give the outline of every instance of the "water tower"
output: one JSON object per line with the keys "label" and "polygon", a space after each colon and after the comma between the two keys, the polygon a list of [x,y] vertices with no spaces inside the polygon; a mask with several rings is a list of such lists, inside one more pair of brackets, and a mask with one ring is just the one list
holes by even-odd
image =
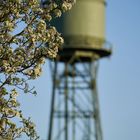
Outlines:
{"label": "water tower", "polygon": [[77,2],[71,11],[67,12],[60,19],[56,19],[55,23],[59,32],[61,32],[64,38],[65,42],[63,49],[59,51],[59,54],[56,61],[52,66],[52,70],[53,84],[51,106],[50,117],[50,121],[48,135],[48,140],[102,140],[102,134],[100,117],[98,97],[98,91],[97,93],[96,83],[98,68],[98,64],[100,59],[104,57],[109,57],[111,54],[111,50],[106,46],[109,46],[105,39],[105,10],[106,2],[103,0],[77,0]]}

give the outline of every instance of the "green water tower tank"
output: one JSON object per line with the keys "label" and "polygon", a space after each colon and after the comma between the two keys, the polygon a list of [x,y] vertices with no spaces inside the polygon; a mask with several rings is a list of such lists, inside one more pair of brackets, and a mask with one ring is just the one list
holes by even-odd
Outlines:
{"label": "green water tower tank", "polygon": [[59,19],[57,24],[57,28],[64,38],[65,42],[63,52],[65,53],[73,50],[93,51],[99,55],[101,57],[107,56],[110,55],[110,50],[104,48],[105,40],[105,10],[106,4],[104,0],[76,0],[76,4],[73,6],[71,10],[67,12]]}

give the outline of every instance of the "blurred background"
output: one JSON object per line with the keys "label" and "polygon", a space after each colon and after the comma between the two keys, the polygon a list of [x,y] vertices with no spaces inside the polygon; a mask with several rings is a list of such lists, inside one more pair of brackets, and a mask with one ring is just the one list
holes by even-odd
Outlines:
{"label": "blurred background", "polygon": [[[139,44],[140,46],[140,1],[136,0],[132,1],[133,0],[107,0],[106,15],[106,36],[107,40],[113,44],[113,55],[109,58],[100,60],[100,65],[98,75],[98,86],[100,107],[102,127],[104,140],[140,140],[140,108],[139,110],[140,104],[140,49]],[[26,117],[31,116],[33,121],[36,123],[37,130],[42,140],[47,140],[47,135],[49,123],[49,115],[51,95],[52,86],[49,67],[48,62],[44,66],[44,71],[41,77],[37,80],[31,83],[31,84],[35,86],[38,93],[39,94],[35,97],[31,95],[24,95],[20,97],[22,109]]]}

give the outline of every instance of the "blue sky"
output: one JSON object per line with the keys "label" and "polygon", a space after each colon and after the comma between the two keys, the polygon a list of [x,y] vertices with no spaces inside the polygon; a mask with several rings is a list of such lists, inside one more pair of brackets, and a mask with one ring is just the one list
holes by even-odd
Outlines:
{"label": "blue sky", "polygon": [[[106,37],[113,45],[113,53],[111,57],[100,61],[100,66],[98,76],[98,88],[99,92],[100,108],[104,140],[140,140],[140,108],[140,70],[140,0],[107,0],[108,4],[106,10]],[[28,95],[24,95],[21,99],[23,111],[26,116],[32,116],[32,118],[36,123],[38,132],[42,139],[42,140],[46,140],[48,126],[50,97],[51,97],[51,82],[49,69],[49,65],[47,63],[44,67],[44,72],[41,78],[32,83],[36,88],[38,95],[35,97]]]}

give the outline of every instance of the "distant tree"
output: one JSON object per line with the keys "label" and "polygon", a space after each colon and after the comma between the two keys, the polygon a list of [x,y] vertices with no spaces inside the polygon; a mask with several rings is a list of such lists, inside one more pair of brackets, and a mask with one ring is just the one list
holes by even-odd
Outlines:
{"label": "distant tree", "polygon": [[[33,122],[29,119],[24,118],[22,112],[20,108],[20,104],[17,99],[18,94],[19,95],[20,91],[24,91],[24,93],[28,93],[37,94],[29,85],[28,80],[35,79],[41,75],[42,70],[42,66],[45,62],[45,58],[55,58],[57,54],[59,48],[63,43],[63,39],[60,34],[57,32],[56,28],[50,25],[51,20],[56,17],[60,17],[62,13],[70,9],[75,0],[46,0],[43,7],[40,4],[40,0],[0,0],[0,140],[14,140],[18,138],[24,134],[31,140],[35,140],[39,138],[35,130],[35,126]],[[20,122],[17,125],[17,120]]]}

